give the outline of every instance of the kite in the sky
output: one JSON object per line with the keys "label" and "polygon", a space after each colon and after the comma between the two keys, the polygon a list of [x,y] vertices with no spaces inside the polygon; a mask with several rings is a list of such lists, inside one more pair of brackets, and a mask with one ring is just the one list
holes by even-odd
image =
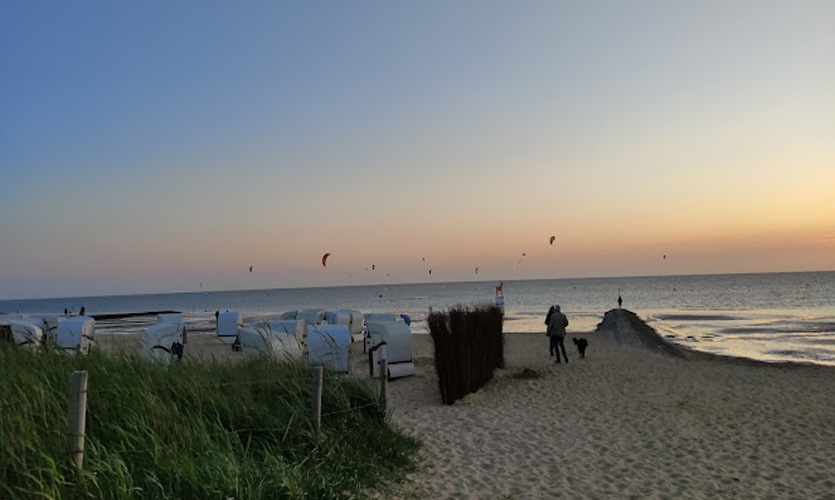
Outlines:
{"label": "kite in the sky", "polygon": [[663,255],[663,259],[666,260],[667,256],[665,255]]}
{"label": "kite in the sky", "polygon": [[376,265],[373,264],[372,267],[372,271],[375,270]]}
{"label": "kite in the sky", "polygon": [[432,273],[432,269],[429,270],[429,275],[433,274]]}
{"label": "kite in the sky", "polygon": [[478,269],[480,268],[476,267],[475,270],[475,274],[478,274]]}
{"label": "kite in the sky", "polygon": [[251,273],[253,270],[253,266],[249,266],[249,272]]}
{"label": "kite in the sky", "polygon": [[550,239],[550,245],[554,245],[553,244],[556,238],[555,236],[551,236]]}
{"label": "kite in the sky", "polygon": [[323,267],[326,267],[326,263],[328,258],[331,254],[329,253],[325,253],[322,258],[322,263]]}

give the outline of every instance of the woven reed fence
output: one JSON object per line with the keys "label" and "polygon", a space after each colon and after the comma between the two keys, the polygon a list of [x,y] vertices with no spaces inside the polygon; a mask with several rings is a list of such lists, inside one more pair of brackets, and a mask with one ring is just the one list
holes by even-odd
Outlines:
{"label": "woven reed fence", "polygon": [[491,380],[495,369],[504,367],[504,339],[502,333],[502,313],[495,305],[470,307],[455,306],[447,312],[434,312],[429,315],[428,322],[431,336],[434,344],[435,364],[442,401],[446,404],[450,404],[470,393],[477,391]]}

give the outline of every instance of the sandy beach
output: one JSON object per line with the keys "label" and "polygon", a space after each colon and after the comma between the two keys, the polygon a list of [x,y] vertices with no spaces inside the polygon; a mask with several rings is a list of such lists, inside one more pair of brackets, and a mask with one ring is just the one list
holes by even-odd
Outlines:
{"label": "sandy beach", "polygon": [[[835,370],[825,367],[787,364],[778,365],[686,352],[674,355],[637,341],[627,322],[620,322],[610,332],[569,333],[566,344],[571,363],[555,365],[549,356],[545,334],[506,334],[506,365],[485,388],[450,406],[441,404],[433,364],[430,336],[413,335],[417,376],[389,382],[389,403],[394,424],[423,441],[422,465],[406,484],[384,493],[383,497],[440,499],[447,498],[503,499],[550,498],[697,498],[835,498]],[[209,335],[190,335],[186,354],[232,359],[239,356]],[[109,351],[135,351],[139,346],[139,336],[100,337],[99,344]],[[352,363],[354,376],[365,376],[368,366],[357,345]],[[571,336],[589,339],[586,360],[579,359]],[[540,378],[524,379],[513,377],[525,368],[537,371]]]}

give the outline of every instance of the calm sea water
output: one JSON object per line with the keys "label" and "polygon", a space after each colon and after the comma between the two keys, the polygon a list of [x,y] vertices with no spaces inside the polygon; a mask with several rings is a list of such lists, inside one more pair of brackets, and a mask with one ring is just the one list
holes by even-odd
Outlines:
{"label": "calm sea water", "polygon": [[[835,365],[835,272],[576,279],[509,281],[504,283],[506,311],[505,332],[544,332],[544,316],[550,304],[560,304],[570,320],[569,331],[591,331],[599,323],[604,312],[615,307],[619,292],[624,300],[623,307],[634,311],[671,340],[708,352],[773,361],[796,361]],[[406,313],[413,319],[412,330],[417,333],[427,333],[425,320],[430,308],[443,309],[458,304],[470,305],[494,302],[496,282],[467,282],[215,292],[0,301],[0,310],[7,313],[56,314],[66,308],[76,311],[83,305],[88,314],[159,310],[182,310],[192,330],[213,330],[215,311],[240,311],[246,319],[266,317],[289,310],[315,308],[330,309],[347,308],[370,312]],[[149,318],[97,322],[97,331],[136,332],[148,327]]]}

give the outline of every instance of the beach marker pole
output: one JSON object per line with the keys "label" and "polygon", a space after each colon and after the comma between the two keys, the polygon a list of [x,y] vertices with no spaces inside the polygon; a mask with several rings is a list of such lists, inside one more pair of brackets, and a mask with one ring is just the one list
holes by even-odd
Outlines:
{"label": "beach marker pole", "polygon": [[314,368],[313,375],[313,392],[312,407],[314,426],[314,431],[318,434],[321,424],[321,408],[323,384],[323,367],[319,366]]}
{"label": "beach marker pole", "polygon": [[86,426],[87,386],[87,371],[75,371],[70,375],[69,384],[68,415],[67,442],[71,458],[79,471],[81,471],[83,466],[85,434]]}

